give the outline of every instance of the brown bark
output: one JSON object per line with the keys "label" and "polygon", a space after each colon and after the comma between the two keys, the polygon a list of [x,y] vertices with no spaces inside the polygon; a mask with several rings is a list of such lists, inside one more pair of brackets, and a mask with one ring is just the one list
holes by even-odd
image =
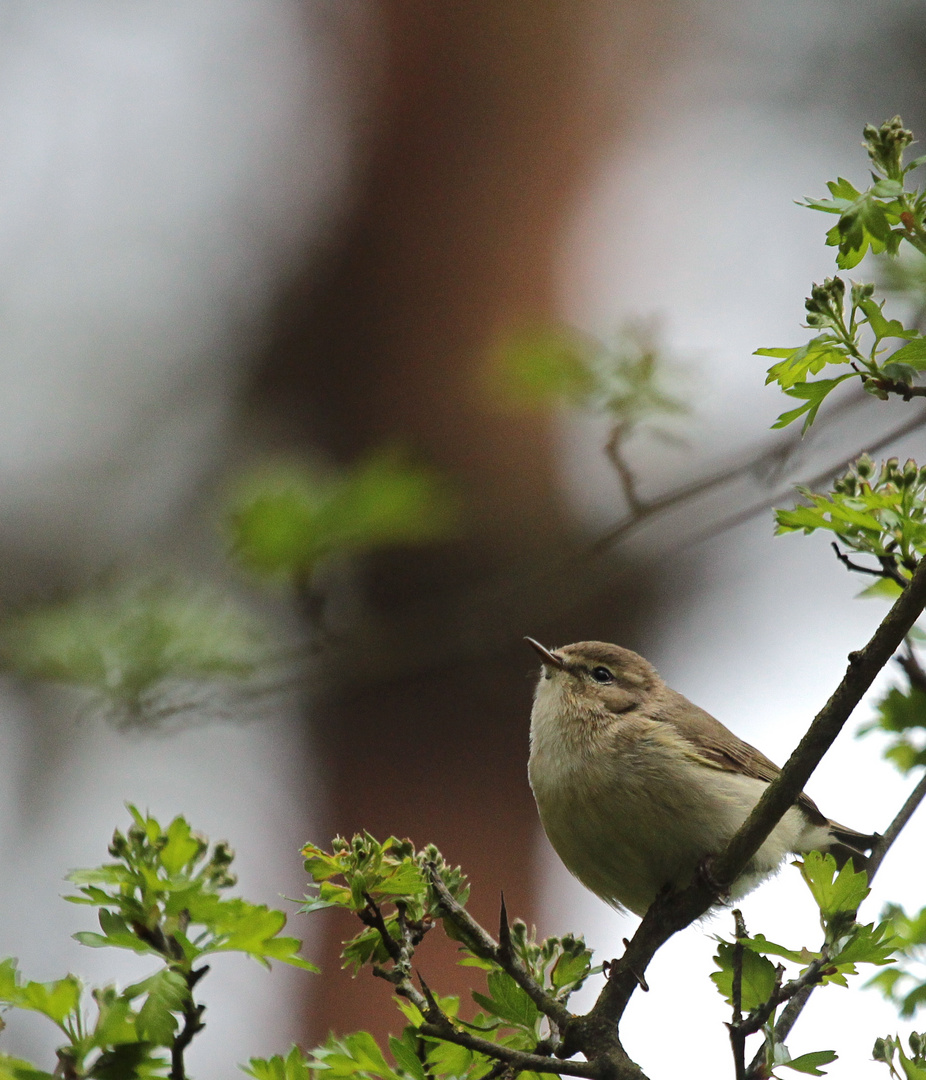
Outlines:
{"label": "brown bark", "polygon": [[[601,48],[612,22],[630,6],[591,0],[387,0],[381,6],[389,47],[372,156],[351,218],[323,274],[301,301],[310,315],[290,329],[289,343],[264,368],[259,391],[298,438],[323,445],[336,460],[347,461],[387,441],[408,445],[451,477],[462,494],[465,530],[458,539],[426,551],[385,555],[364,568],[364,629],[328,655],[335,691],[314,716],[327,759],[330,832],[408,833],[418,844],[434,841],[475,880],[473,913],[492,925],[503,888],[511,914],[533,918],[535,812],[526,780],[527,734],[533,663],[519,636],[555,634],[558,641],[614,633],[612,581],[604,591],[586,571],[539,573],[570,551],[570,524],[558,490],[551,417],[502,408],[485,386],[497,341],[512,328],[556,318],[556,254],[564,223],[613,122],[619,97],[601,69]],[[312,1037],[364,1027],[378,1035],[399,1025],[386,985],[369,988],[334,974],[339,965],[334,922],[319,959],[326,973],[313,1006]],[[473,972],[449,972],[455,949],[427,944],[420,957],[434,988],[464,990]],[[626,42],[624,78],[639,74],[644,36]],[[633,17],[652,21],[663,5],[644,5]],[[376,675],[369,675],[368,653],[377,653]]]}

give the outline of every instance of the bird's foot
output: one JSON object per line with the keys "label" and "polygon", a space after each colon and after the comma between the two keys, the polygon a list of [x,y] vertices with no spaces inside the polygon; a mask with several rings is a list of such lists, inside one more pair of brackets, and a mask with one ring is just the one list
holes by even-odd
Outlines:
{"label": "bird's foot", "polygon": [[[602,972],[607,980],[609,980],[617,975],[619,971],[626,970],[630,972],[640,987],[644,992],[648,992],[649,988],[648,984],[643,974],[626,964],[625,959],[621,958],[620,960],[614,959],[602,962]],[[628,939],[624,937],[623,942],[626,951],[629,947],[630,943]]]}
{"label": "bird's foot", "polygon": [[714,894],[719,902],[725,906],[729,905],[732,901],[729,885],[722,883],[715,875],[713,871],[715,861],[714,856],[708,856],[698,864],[695,873],[695,879],[706,885]]}

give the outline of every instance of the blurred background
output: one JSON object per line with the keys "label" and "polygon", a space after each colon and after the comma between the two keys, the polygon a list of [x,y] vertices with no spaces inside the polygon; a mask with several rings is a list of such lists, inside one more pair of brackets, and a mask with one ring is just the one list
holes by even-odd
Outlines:
{"label": "blurred background", "polygon": [[[767,428],[783,407],[754,349],[802,343],[803,296],[835,267],[823,220],[793,204],[839,174],[865,180],[861,127],[899,113],[915,132],[924,130],[926,15],[913,1],[760,4],[689,0],[140,0],[128,6],[111,0],[0,0],[0,595],[7,611],[9,676],[0,685],[0,955],[17,955],[30,978],[137,979],[139,966],[78,947],[68,934],[85,926],[59,898],[67,869],[98,864],[128,800],[168,821],[176,813],[237,849],[242,895],[274,905],[303,892],[299,847],[363,829],[435,843],[473,879],[473,913],[493,926],[499,898],[543,932],[581,931],[608,958],[636,923],[608,910],[568,877],[542,839],[526,777],[528,717],[536,665],[522,641],[612,640],[645,653],[672,685],[782,762],[882,615],[819,539],[773,538],[771,511],[739,515],[883,437],[905,407],[851,401],[805,443]],[[247,1059],[363,1026],[380,1035],[396,1023],[386,987],[338,973],[338,920],[291,918],[325,979],[229,961],[202,985],[208,1027],[189,1055],[193,1074],[212,1080]],[[755,460],[727,482],[623,532],[633,501],[605,449],[616,422],[592,408],[509,392],[512,366],[566,343],[601,341],[618,359],[662,352],[655,419],[621,431],[621,456],[643,500]],[[653,1075],[667,1075],[683,1042],[713,1077],[728,1053],[722,1001],[706,982],[715,933],[732,931],[723,913],[666,946],[625,1024],[627,1050]],[[364,533],[350,524],[288,577],[266,545],[254,490],[303,496],[357,473],[398,493]],[[856,743],[846,732],[809,787],[827,814],[863,831],[884,828],[900,802],[900,786],[874,739]],[[829,991],[809,1007],[840,1056],[831,1076],[877,1076],[870,1045],[898,1022],[878,996]],[[742,905],[750,930],[817,940],[812,905],[792,868]],[[924,842],[914,822],[877,880],[868,919],[887,898],[913,903],[918,891],[900,864]],[[464,993],[468,971],[452,969],[453,950],[429,940],[420,961],[430,984]],[[53,1038],[18,1018],[3,1035],[6,1051],[47,1061]],[[154,659],[146,633],[154,623],[179,635]],[[922,430],[880,451],[922,456]],[[821,1046],[798,1027],[789,1043],[793,1055]]]}

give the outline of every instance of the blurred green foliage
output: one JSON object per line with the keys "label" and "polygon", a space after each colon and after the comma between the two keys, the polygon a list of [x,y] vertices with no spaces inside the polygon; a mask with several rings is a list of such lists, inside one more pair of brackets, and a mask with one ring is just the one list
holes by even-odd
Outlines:
{"label": "blurred green foliage", "polygon": [[381,548],[431,543],[452,534],[458,520],[458,504],[445,483],[434,471],[411,465],[399,452],[387,451],[377,453],[347,472],[331,474],[293,463],[268,464],[255,469],[240,479],[230,498],[225,520],[233,556],[241,565],[259,577],[305,584],[320,563],[335,556]]}
{"label": "blurred green foliage", "polygon": [[[873,1060],[883,1063],[888,1066],[891,1076],[897,1080],[926,1080],[926,1033],[911,1032],[908,1041],[911,1057],[905,1053],[900,1039],[896,1036],[887,1036],[876,1040],[872,1052]],[[897,1064],[901,1067],[898,1072]]]}
{"label": "blurred green foliage", "polygon": [[92,691],[114,716],[126,723],[155,718],[167,685],[186,680],[201,682],[245,679],[251,676],[268,655],[266,637],[260,623],[240,604],[215,588],[164,578],[155,580],[124,580],[53,603],[7,616],[0,626],[0,661],[7,670],[25,678],[70,684]]}
{"label": "blurred green foliage", "polygon": [[492,376],[491,389],[503,399],[521,407],[546,407],[559,402],[606,415],[612,423],[626,429],[648,424],[660,418],[685,415],[687,406],[665,388],[668,376],[664,354],[655,325],[637,322],[628,324],[609,342],[601,342],[564,327],[538,326],[512,334],[500,344]]}

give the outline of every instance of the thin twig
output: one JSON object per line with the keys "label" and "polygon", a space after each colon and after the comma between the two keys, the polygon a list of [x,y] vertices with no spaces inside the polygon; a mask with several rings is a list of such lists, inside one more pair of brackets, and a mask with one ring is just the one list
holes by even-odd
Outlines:
{"label": "thin twig", "polygon": [[836,543],[832,541],[831,546],[840,562],[851,571],[891,580],[903,587],[906,585],[907,579],[903,578],[897,571],[893,559],[886,557],[882,558],[880,569],[871,568],[853,562],[848,555],[842,552]]}
{"label": "thin twig", "polygon": [[[424,1035],[438,1038],[467,1048],[495,1059],[507,1062],[517,1070],[583,1077],[593,1080],[603,1080],[606,1071],[595,1063],[566,1061],[515,1050],[469,1033],[456,1030],[448,1019],[447,1025],[430,1021],[420,1025],[418,1030]],[[643,1077],[642,1071],[637,1076]]]}
{"label": "thin twig", "polygon": [[746,930],[742,912],[736,908],[733,912],[735,928],[735,940],[733,952],[733,974],[731,991],[732,1013],[732,1023],[729,1027],[730,1037],[734,1060],[736,1080],[745,1080],[745,1035],[741,1032],[742,1020],[742,1010],[743,940],[746,936]]}
{"label": "thin twig", "polygon": [[901,397],[905,401],[910,401],[912,397],[926,396],[926,386],[918,385],[911,385],[899,380],[882,377],[865,379],[879,389],[889,394],[895,394]]}
{"label": "thin twig", "polygon": [[915,811],[926,796],[926,774],[925,772],[898,813],[888,827],[875,844],[869,857],[867,866],[868,878],[870,883],[883,861],[888,851],[910,819]]}
{"label": "thin twig", "polygon": [[185,1051],[195,1037],[205,1026],[202,1017],[206,1007],[204,1004],[197,1005],[193,999],[192,992],[198,982],[209,970],[209,965],[186,974],[188,997],[184,1004],[182,1012],[184,1023],[182,1028],[175,1038],[171,1050],[171,1068],[168,1080],[186,1080],[184,1057]]}
{"label": "thin twig", "polygon": [[[793,495],[794,486],[814,488],[846,470],[861,454],[873,455],[899,438],[926,425],[926,411],[922,411],[861,449],[849,457],[845,457],[807,478],[800,480],[749,506],[725,517],[701,532],[686,536],[685,541],[686,547],[704,542],[744,524],[760,514],[776,507],[779,502]],[[621,539],[643,521],[625,519],[610,532],[595,542],[594,551],[602,550]],[[650,504],[653,509],[649,516],[674,507],[677,503],[687,501],[683,498],[664,505]],[[737,473],[746,473],[746,468],[742,467]],[[738,476],[730,476],[731,481]]]}
{"label": "thin twig", "polygon": [[615,425],[604,447],[605,453],[617,473],[627,504],[632,514],[641,514],[647,512],[647,505],[640,497],[635,476],[633,471],[623,456],[622,445],[628,434],[628,429],[626,425]]}

